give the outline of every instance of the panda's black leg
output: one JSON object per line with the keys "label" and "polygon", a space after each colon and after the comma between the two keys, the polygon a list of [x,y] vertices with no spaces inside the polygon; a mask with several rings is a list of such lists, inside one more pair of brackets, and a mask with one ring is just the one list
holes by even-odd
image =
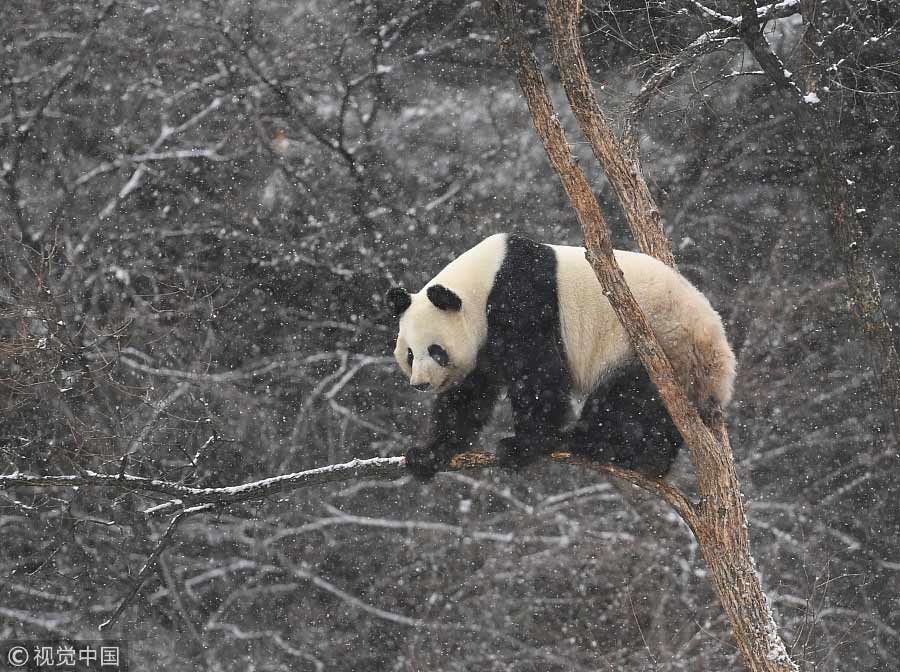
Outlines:
{"label": "panda's black leg", "polygon": [[518,469],[561,446],[562,435],[560,430],[566,419],[569,411],[568,396],[568,384],[562,371],[558,374],[559,380],[549,380],[547,376],[542,376],[541,386],[534,385],[534,380],[526,380],[524,384],[512,386],[510,390],[510,398],[513,411],[515,436],[501,440],[497,452],[498,464],[505,468]]}
{"label": "panda's black leg", "polygon": [[494,281],[487,303],[488,332],[486,361],[507,386],[514,416],[515,436],[502,441],[498,449],[498,460],[502,466],[518,467],[549,451],[556,442],[568,411],[568,399],[570,386],[561,328],[556,254],[551,247],[513,236],[507,239],[507,253]]}
{"label": "panda's black leg", "polygon": [[499,393],[499,386],[491,377],[476,369],[457,387],[437,396],[433,406],[428,440],[425,445],[411,448],[406,454],[406,465],[408,470],[419,479],[429,479],[447,466],[454,455],[469,449],[490,417]]}
{"label": "panda's black leg", "polygon": [[634,362],[615,372],[609,380],[590,395],[585,404],[578,422],[566,441],[572,451],[587,455],[599,461],[637,470],[649,476],[660,477],[668,474],[683,442],[662,401],[659,394],[640,362]]}

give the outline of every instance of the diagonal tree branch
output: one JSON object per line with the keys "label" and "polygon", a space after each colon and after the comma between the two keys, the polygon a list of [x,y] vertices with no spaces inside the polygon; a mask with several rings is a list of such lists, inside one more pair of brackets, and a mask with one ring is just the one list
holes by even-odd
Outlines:
{"label": "diagonal tree branch", "polygon": [[580,15],[567,13],[564,0],[550,0],[547,4],[547,12],[552,27],[553,49],[569,102],[585,137],[613,187],[625,213],[630,229],[642,251],[670,266],[675,267],[675,257],[672,253],[672,244],[663,232],[659,219],[659,211],[642,173],[637,151],[627,152],[616,136],[597,101],[581,48]]}
{"label": "diagonal tree branch", "polygon": [[579,12],[569,11],[567,0],[549,0],[548,13],[551,28],[555,57],[569,102],[584,135],[588,140],[595,156],[607,175],[622,205],[631,230],[642,251],[674,267],[675,261],[670,242],[662,230],[659,210],[642,175],[637,151],[626,152],[624,146],[618,140],[597,101],[580,44]]}
{"label": "diagonal tree branch", "polygon": [[14,122],[12,132],[9,136],[14,143],[8,160],[0,162],[0,181],[5,182],[8,202],[21,237],[21,241],[25,249],[35,257],[40,257],[39,247],[29,234],[30,218],[22,205],[23,201],[18,184],[26,145],[34,136],[35,129],[43,119],[50,104],[76,73],[85,60],[85,56],[89,54],[102,25],[109,17],[118,4],[118,0],[107,0],[91,23],[90,29],[80,42],[74,53],[64,58],[53,67],[59,69],[59,74],[46,87],[39,97],[34,107],[22,122],[18,118],[20,112],[16,92],[16,80],[6,67],[0,66],[0,73],[3,77],[3,84],[9,91]]}
{"label": "diagonal tree branch", "polygon": [[800,88],[793,79],[792,73],[787,70],[766,40],[763,30],[770,17],[765,14],[759,15],[754,0],[741,0],[741,20],[738,26],[742,38],[745,43],[762,69],[779,88],[791,90],[800,98],[807,101]]}

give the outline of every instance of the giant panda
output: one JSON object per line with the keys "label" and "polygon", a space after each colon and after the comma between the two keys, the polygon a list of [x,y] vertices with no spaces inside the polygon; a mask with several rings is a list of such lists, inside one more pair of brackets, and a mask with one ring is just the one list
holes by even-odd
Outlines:
{"label": "giant panda", "polygon": [[[387,293],[387,303],[400,321],[394,356],[415,389],[436,393],[427,443],[408,450],[405,466],[415,475],[426,480],[447,466],[454,455],[470,449],[505,388],[511,403],[515,436],[501,440],[497,453],[499,465],[516,469],[545,453],[564,449],[656,477],[667,475],[683,442],[586,259],[584,248],[537,243],[517,235],[495,234],[452,261],[416,294],[396,286]],[[692,403],[702,412],[727,405],[732,395],[736,362],[720,318],[706,298],[679,273],[648,255],[616,250],[616,259]],[[578,401],[583,402],[579,416],[572,417]]]}

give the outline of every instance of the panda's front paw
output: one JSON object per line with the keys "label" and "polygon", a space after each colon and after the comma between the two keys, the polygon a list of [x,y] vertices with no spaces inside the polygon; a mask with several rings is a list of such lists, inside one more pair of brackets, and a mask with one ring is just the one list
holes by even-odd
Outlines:
{"label": "panda's front paw", "polygon": [[429,445],[411,448],[405,455],[405,466],[417,479],[425,481],[431,480],[437,473],[443,470],[448,466],[450,459],[446,452],[441,450],[439,445],[429,443]]}
{"label": "panda's front paw", "polygon": [[506,470],[518,471],[531,464],[545,452],[539,443],[530,441],[523,441],[517,436],[502,438],[498,443],[496,454],[498,466]]}

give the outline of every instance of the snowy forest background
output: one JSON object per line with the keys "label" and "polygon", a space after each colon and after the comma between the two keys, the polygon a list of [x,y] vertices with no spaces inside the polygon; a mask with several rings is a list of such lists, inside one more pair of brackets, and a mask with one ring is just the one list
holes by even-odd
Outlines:
{"label": "snowy forest background", "polygon": [[[515,79],[497,55],[496,31],[477,1],[353,2],[210,0],[81,2],[7,0],[0,23],[0,474],[134,473],[203,486],[228,485],[363,457],[401,455],[422,433],[429,398],[409,388],[390,358],[394,328],[381,299],[393,283],[416,289],[449,260],[492,232],[512,231],[545,241],[580,244],[580,229],[533,130]],[[0,492],[0,639],[113,636],[129,640],[131,665],[139,670],[730,670],[741,664],[692,535],[664,504],[591,472],[550,464],[520,476],[493,470],[447,474],[424,486],[410,479],[325,485],[194,516],[182,522],[146,584],[109,634],[96,630],[128,592],[167,524],[140,513],[162,499],[110,489],[11,488]],[[837,127],[827,136],[798,122],[793,103],[764,77],[738,41],[703,58],[654,100],[640,128],[643,164],[683,271],[720,309],[740,362],[729,426],[750,520],[754,555],[786,640],[803,670],[889,671],[900,655],[900,475],[897,446],[862,334],[847,307],[845,271],[832,246],[815,149],[827,141],[845,173],[890,324],[900,333],[900,187],[900,6],[890,0],[818,0],[830,106]],[[688,1],[586,2],[584,45],[596,85],[615,120],[648,74],[716,24]],[[612,222],[616,246],[634,249],[611,190],[584,144],[576,147]],[[766,37],[791,70],[801,67],[797,14],[767,25]],[[529,28],[560,102],[541,3],[532,3]],[[507,431],[507,412],[501,408],[481,442],[487,450]],[[740,16],[736,1],[708,0],[717,13]],[[678,483],[691,482],[685,455]]]}

